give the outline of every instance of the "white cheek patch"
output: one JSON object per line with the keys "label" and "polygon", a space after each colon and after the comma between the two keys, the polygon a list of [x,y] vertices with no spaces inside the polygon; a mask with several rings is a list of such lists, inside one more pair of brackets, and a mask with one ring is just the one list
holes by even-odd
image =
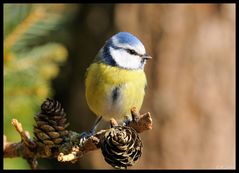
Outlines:
{"label": "white cheek patch", "polygon": [[137,69],[142,68],[141,57],[134,55],[128,54],[125,50],[121,49],[114,49],[110,47],[110,52],[112,56],[112,57],[119,66],[124,68],[133,69]]}

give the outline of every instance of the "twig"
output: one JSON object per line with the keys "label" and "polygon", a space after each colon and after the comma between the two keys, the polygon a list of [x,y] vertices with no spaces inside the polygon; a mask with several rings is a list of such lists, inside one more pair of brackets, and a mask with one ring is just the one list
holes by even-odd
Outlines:
{"label": "twig", "polygon": [[63,162],[72,161],[70,162],[75,162],[77,161],[84,156],[84,154],[90,151],[92,151],[100,148],[100,140],[103,139],[104,135],[106,131],[107,130],[102,130],[91,136],[87,139],[85,140],[82,146],[72,146],[70,153],[65,154],[61,153],[63,152],[59,153],[58,158],[57,156],[58,161]]}
{"label": "twig", "polygon": [[152,120],[150,112],[148,112],[144,114],[140,115],[137,111],[135,107],[134,106],[131,110],[132,118],[133,120],[127,125],[133,128],[139,133],[141,133],[146,130],[151,130],[152,128]]}
{"label": "twig", "polygon": [[61,162],[65,162],[72,161],[70,162],[75,163],[80,156],[79,155],[80,152],[79,147],[73,147],[71,153],[70,153],[66,155],[65,155],[62,153],[59,154],[57,158],[58,161]]}
{"label": "twig", "polygon": [[14,143],[8,142],[6,137],[4,134],[4,156],[12,158],[13,157],[22,157],[26,159],[30,165],[32,169],[36,169],[37,167],[37,162],[35,154],[36,150],[34,152],[34,148],[35,150],[37,146],[36,143],[31,140],[28,132],[23,130],[22,125],[23,124],[19,123],[16,119],[12,119],[12,124],[20,135],[22,139],[22,141],[18,143]]}
{"label": "twig", "polygon": [[[69,131],[69,139],[67,139],[65,143],[61,145],[56,153],[52,154],[50,149],[46,146],[39,145],[35,142],[31,140],[28,132],[24,131],[21,124],[16,119],[12,119],[12,123],[20,135],[22,139],[22,141],[18,143],[11,143],[7,141],[6,137],[4,137],[4,158],[21,157],[26,159],[30,165],[32,169],[37,169],[37,158],[48,158],[53,157],[57,158],[59,162],[70,162],[74,163],[81,159],[87,152],[99,149],[101,145],[101,141],[104,139],[104,135],[108,129],[99,131],[93,135],[88,138],[80,145],[81,137],[79,133],[71,131]],[[141,115],[136,111],[136,108],[132,108],[131,112],[132,116],[132,120],[127,125],[133,128],[139,133],[143,132],[143,131],[152,129],[152,120],[151,116],[149,112],[145,114]],[[118,124],[113,118],[110,121],[112,127],[118,125]]]}
{"label": "twig", "polygon": [[[106,131],[107,130],[101,130],[94,135],[89,138],[85,141],[83,146],[81,148],[77,148],[77,150],[73,149],[72,150],[70,154],[65,155],[62,153],[61,152],[58,156],[58,161],[64,162],[69,161],[75,161],[81,158],[86,153],[100,148],[100,140],[102,140]],[[129,122],[128,126],[129,126],[135,129],[138,133],[142,133],[143,131],[152,129],[152,120],[151,116],[149,112],[142,115],[140,115],[137,111],[135,107],[131,109],[132,118],[133,120]],[[114,126],[118,125],[117,121],[116,120],[112,118],[110,121],[111,127]]]}
{"label": "twig", "polygon": [[22,139],[24,144],[28,147],[30,148],[34,148],[36,147],[36,143],[34,142],[30,139],[30,135],[29,132],[23,130],[22,126],[23,125],[16,120],[18,119],[12,119],[12,124],[16,129],[17,131],[20,135]]}

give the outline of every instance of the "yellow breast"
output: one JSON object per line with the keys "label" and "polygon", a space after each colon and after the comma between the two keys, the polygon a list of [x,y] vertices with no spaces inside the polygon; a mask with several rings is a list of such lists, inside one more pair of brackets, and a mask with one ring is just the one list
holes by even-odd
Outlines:
{"label": "yellow breast", "polygon": [[122,119],[126,116],[130,116],[130,110],[134,105],[139,110],[141,107],[143,100],[145,94],[144,89],[146,85],[146,78],[145,74],[143,70],[131,70],[123,69],[118,67],[114,67],[101,63],[92,63],[88,69],[85,83],[86,85],[86,99],[88,104],[90,108],[95,114],[99,116],[103,116],[107,120],[113,117],[118,120]]}

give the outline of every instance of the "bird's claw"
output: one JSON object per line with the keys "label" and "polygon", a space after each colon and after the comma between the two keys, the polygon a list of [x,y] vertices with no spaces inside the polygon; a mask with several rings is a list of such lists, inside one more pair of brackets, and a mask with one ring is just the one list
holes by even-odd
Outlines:
{"label": "bird's claw", "polygon": [[82,132],[80,135],[80,140],[79,145],[82,147],[87,139],[93,135],[94,133],[93,134],[90,130],[90,132]]}

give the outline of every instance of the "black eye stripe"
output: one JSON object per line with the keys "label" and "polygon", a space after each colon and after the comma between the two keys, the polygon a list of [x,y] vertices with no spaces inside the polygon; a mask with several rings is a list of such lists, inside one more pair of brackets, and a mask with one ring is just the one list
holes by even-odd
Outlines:
{"label": "black eye stripe", "polygon": [[119,47],[112,45],[111,47],[115,49],[122,49],[126,50],[129,54],[136,55],[142,57],[143,55],[138,53],[134,50],[132,49]]}
{"label": "black eye stripe", "polygon": [[127,52],[133,55],[139,55],[137,52],[132,49],[126,49]]}

